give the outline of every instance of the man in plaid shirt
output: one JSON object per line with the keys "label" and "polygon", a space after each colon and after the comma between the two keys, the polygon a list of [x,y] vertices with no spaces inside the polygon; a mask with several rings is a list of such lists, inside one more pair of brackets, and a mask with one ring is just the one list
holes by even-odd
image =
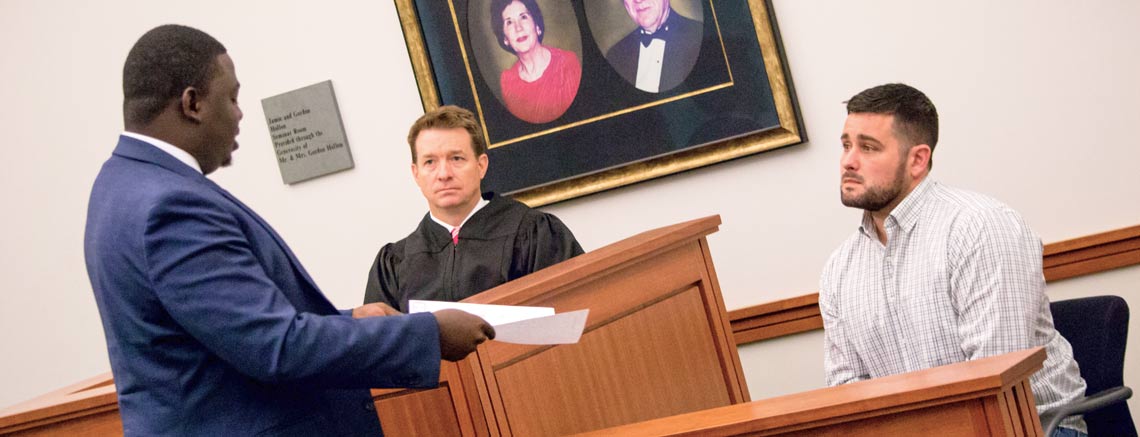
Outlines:
{"label": "man in plaid shirt", "polygon": [[[1042,244],[1017,212],[990,197],[942,185],[928,177],[939,128],[935,106],[921,91],[902,84],[887,84],[862,91],[847,102],[848,115],[841,137],[842,146],[840,195],[844,205],[865,210],[859,229],[833,253],[822,274],[819,304],[825,324],[825,364],[827,385],[835,385],[965,361],[1040,346],[1046,347],[1047,357],[1043,367],[1030,380],[1040,414],[1083,396],[1086,388],[1068,342],[1054,329],[1042,271]],[[1084,436],[1087,430],[1080,416],[1065,419],[1052,436]]]}

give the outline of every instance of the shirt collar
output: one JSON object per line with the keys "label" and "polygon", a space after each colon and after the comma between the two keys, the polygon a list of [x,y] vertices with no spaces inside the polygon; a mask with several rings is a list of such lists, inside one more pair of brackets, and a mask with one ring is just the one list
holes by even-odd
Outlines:
{"label": "shirt collar", "polygon": [[[894,221],[900,231],[909,233],[918,221],[922,206],[930,196],[930,192],[937,183],[928,176],[913,189],[888,215],[887,222]],[[872,217],[870,211],[864,211],[860,231],[870,237],[877,238]]]}
{"label": "shirt collar", "polygon": [[165,152],[196,171],[201,174],[202,171],[196,159],[186,151],[162,140],[145,135],[133,132],[123,132],[121,135],[136,139],[149,144]]}
{"label": "shirt collar", "polygon": [[[488,204],[490,202],[488,200],[480,198],[480,200],[477,204],[458,226],[454,226],[456,228],[460,228],[478,211]],[[447,230],[450,231],[453,227],[452,225],[448,224],[432,214],[431,214],[429,210],[429,215],[432,220],[443,227]]]}
{"label": "shirt collar", "polygon": [[928,176],[913,189],[902,202],[899,203],[890,214],[896,221],[901,231],[908,232],[913,228],[920,218],[922,207],[930,196],[932,189],[937,183]]}

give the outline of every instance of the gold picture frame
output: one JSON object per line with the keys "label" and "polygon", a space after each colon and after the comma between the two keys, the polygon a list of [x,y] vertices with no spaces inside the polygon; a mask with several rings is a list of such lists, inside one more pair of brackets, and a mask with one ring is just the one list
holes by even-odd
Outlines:
{"label": "gold picture frame", "polygon": [[[531,126],[512,122],[499,122],[506,118],[483,80],[491,75],[480,74],[473,40],[486,30],[479,24],[468,26],[467,20],[477,16],[466,8],[481,8],[488,0],[394,0],[425,111],[446,104],[458,104],[473,110],[483,123],[492,159],[488,179],[496,175],[518,176],[543,160],[534,158],[536,148],[542,147],[557,168],[578,166],[587,170],[575,169],[565,174],[540,168],[541,176],[527,175],[525,182],[500,191],[532,206],[545,205],[803,142],[805,138],[794,92],[769,1],[761,0],[691,0],[705,15],[705,42],[722,51],[704,50],[722,57],[727,80],[717,79],[672,93],[650,94],[628,91],[629,101],[603,102],[612,109],[595,109],[599,100],[577,112],[577,118],[567,116],[548,124]],[[578,149],[593,147],[618,125],[666,120],[683,120],[699,99],[719,105],[725,101],[751,111],[749,99],[763,100],[756,111],[766,122],[740,129],[755,129],[744,133],[728,130],[718,139],[717,127],[702,126],[703,132],[695,144],[668,144],[672,140],[643,142],[656,148],[639,157],[636,153],[623,154],[599,165],[606,168],[591,168],[577,161],[592,159],[593,154]],[[584,90],[588,79],[608,74],[600,48],[585,42],[580,45]],[[567,1],[581,23],[587,15],[587,9],[600,7],[602,0]],[[590,28],[581,24],[577,30],[586,40],[595,41]],[[604,141],[606,150],[623,146],[622,141]],[[714,108],[701,113],[713,123],[717,121]],[[577,138],[592,138],[588,145],[575,144]],[[623,86],[619,80],[605,79],[607,85]],[[509,124],[496,134],[487,129]],[[730,9],[747,7],[745,15]],[[575,156],[574,162],[567,162],[567,154]],[[755,93],[739,92],[747,89],[760,90]],[[687,133],[681,138],[697,138]]]}

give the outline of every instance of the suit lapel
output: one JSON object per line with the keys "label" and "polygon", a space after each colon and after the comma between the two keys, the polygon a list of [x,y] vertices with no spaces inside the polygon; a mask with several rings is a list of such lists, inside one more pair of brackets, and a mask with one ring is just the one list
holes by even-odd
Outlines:
{"label": "suit lapel", "polygon": [[[295,255],[271,226],[252,210],[230,193],[196,170],[188,166],[167,153],[148,143],[131,137],[120,136],[120,140],[113,154],[125,158],[154,164],[207,186],[235,204],[258,223],[264,230],[270,234],[278,246],[286,253],[293,268],[313,290],[319,290],[314,281],[305,270]],[[315,293],[324,301],[335,310],[334,306],[320,293]]]}
{"label": "suit lapel", "polygon": [[237,205],[246,213],[250,215],[265,231],[269,233],[277,244],[287,255],[294,269],[307,283],[314,290],[319,290],[314,281],[300,263],[295,255],[284,241],[275,231],[272,227],[250,208],[226,190],[219,186],[210,179],[203,177],[204,183],[212,189],[219,193]]}

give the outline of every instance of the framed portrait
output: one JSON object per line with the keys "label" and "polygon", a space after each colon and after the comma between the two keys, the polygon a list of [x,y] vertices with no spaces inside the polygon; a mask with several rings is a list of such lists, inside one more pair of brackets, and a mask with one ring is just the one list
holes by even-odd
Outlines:
{"label": "framed portrait", "polygon": [[770,4],[761,0],[395,0],[424,108],[430,110],[442,105],[456,105],[472,110],[482,124],[490,165],[482,189],[510,196],[535,207],[803,142],[803,129]]}

